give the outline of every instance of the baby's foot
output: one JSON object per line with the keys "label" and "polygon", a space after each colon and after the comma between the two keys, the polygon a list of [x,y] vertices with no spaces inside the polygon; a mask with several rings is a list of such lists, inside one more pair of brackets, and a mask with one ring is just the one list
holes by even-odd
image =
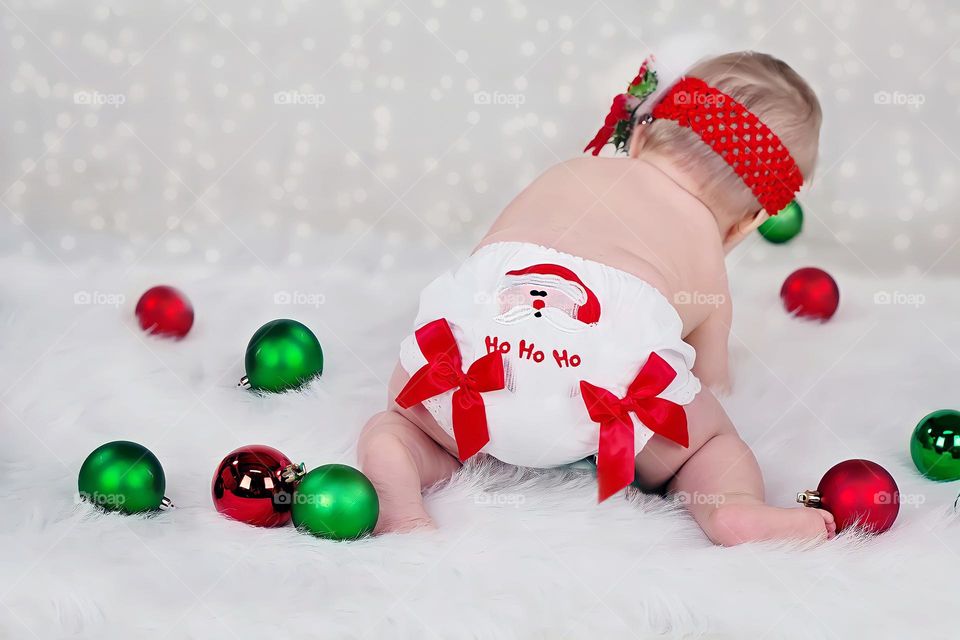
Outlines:
{"label": "baby's foot", "polygon": [[420,509],[419,511],[386,513],[381,512],[380,516],[374,530],[374,534],[378,535],[386,533],[405,533],[417,530],[436,530],[436,526],[434,522],[424,510]]}
{"label": "baby's foot", "polygon": [[836,525],[833,515],[826,510],[805,507],[791,508],[780,508],[758,503],[727,504],[717,508],[706,523],[705,532],[713,541],[726,546],[748,542],[765,540],[814,539],[824,536],[829,539],[836,535]]}

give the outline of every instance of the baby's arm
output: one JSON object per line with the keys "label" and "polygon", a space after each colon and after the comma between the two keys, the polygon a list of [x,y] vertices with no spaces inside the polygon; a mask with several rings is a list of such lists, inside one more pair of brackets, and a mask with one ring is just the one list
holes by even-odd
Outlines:
{"label": "baby's arm", "polygon": [[775,539],[810,539],[825,535],[830,538],[835,532],[835,521],[828,511],[803,507],[781,508],[765,505],[761,470],[752,452],[739,436],[720,403],[709,389],[703,389],[691,403],[685,406],[690,438],[690,448],[684,448],[666,438],[655,435],[636,457],[637,483],[646,490],[659,490],[666,483],[667,492],[683,502],[708,537],[718,545],[733,545],[751,541]]}
{"label": "baby's arm", "polygon": [[728,353],[728,343],[732,313],[732,305],[727,294],[719,306],[704,321],[685,337],[685,341],[696,350],[696,359],[693,372],[707,388],[722,392],[728,390],[730,383]]}

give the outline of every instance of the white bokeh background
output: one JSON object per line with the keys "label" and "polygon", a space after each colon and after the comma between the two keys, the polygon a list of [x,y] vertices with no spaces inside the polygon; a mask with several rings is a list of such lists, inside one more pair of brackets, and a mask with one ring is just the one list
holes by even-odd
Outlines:
{"label": "white bokeh background", "polygon": [[[0,7],[0,115],[4,123],[0,137],[0,252],[39,260],[70,263],[94,258],[123,264],[206,263],[234,268],[281,265],[330,266],[357,256],[373,271],[398,269],[394,253],[408,247],[436,252],[451,263],[469,249],[502,206],[547,165],[577,154],[595,130],[609,102],[648,51],[658,51],[679,36],[722,38],[720,49],[759,49],[779,55],[810,80],[820,95],[825,112],[820,173],[802,196],[809,222],[803,241],[782,249],[751,242],[738,264],[762,263],[773,250],[802,261],[829,256],[833,264],[874,274],[958,271],[960,223],[957,218],[960,93],[960,8],[944,1],[644,2],[618,0],[466,3],[435,0],[312,2],[169,0],[151,3],[2,0]],[[277,103],[277,92],[297,92],[291,104]],[[504,104],[477,104],[483,91]]]}

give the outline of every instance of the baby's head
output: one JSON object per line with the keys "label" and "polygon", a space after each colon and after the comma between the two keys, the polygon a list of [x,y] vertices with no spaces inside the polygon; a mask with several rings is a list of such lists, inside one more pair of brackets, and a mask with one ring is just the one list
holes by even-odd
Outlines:
{"label": "baby's head", "polygon": [[[805,182],[811,178],[816,163],[822,113],[817,97],[806,81],[784,62],[767,54],[748,52],[738,52],[705,59],[694,65],[684,75],[702,80],[742,104],[779,137],[800,169]],[[630,151],[634,157],[661,156],[689,176],[696,187],[698,197],[715,213],[722,228],[753,222],[761,205],[750,190],[721,156],[709,146],[693,131],[669,119],[657,119],[650,123],[636,128]]]}

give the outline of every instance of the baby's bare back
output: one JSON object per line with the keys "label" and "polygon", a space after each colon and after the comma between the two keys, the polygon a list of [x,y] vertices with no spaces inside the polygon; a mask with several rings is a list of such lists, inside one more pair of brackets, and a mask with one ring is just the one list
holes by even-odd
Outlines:
{"label": "baby's bare back", "polygon": [[676,308],[683,322],[685,337],[729,301],[722,245],[711,213],[701,202],[682,189],[659,169],[641,160],[583,158],[556,165],[538,178],[509,204],[497,219],[479,245],[510,241],[535,243],[608,265],[634,275],[656,287]]}

